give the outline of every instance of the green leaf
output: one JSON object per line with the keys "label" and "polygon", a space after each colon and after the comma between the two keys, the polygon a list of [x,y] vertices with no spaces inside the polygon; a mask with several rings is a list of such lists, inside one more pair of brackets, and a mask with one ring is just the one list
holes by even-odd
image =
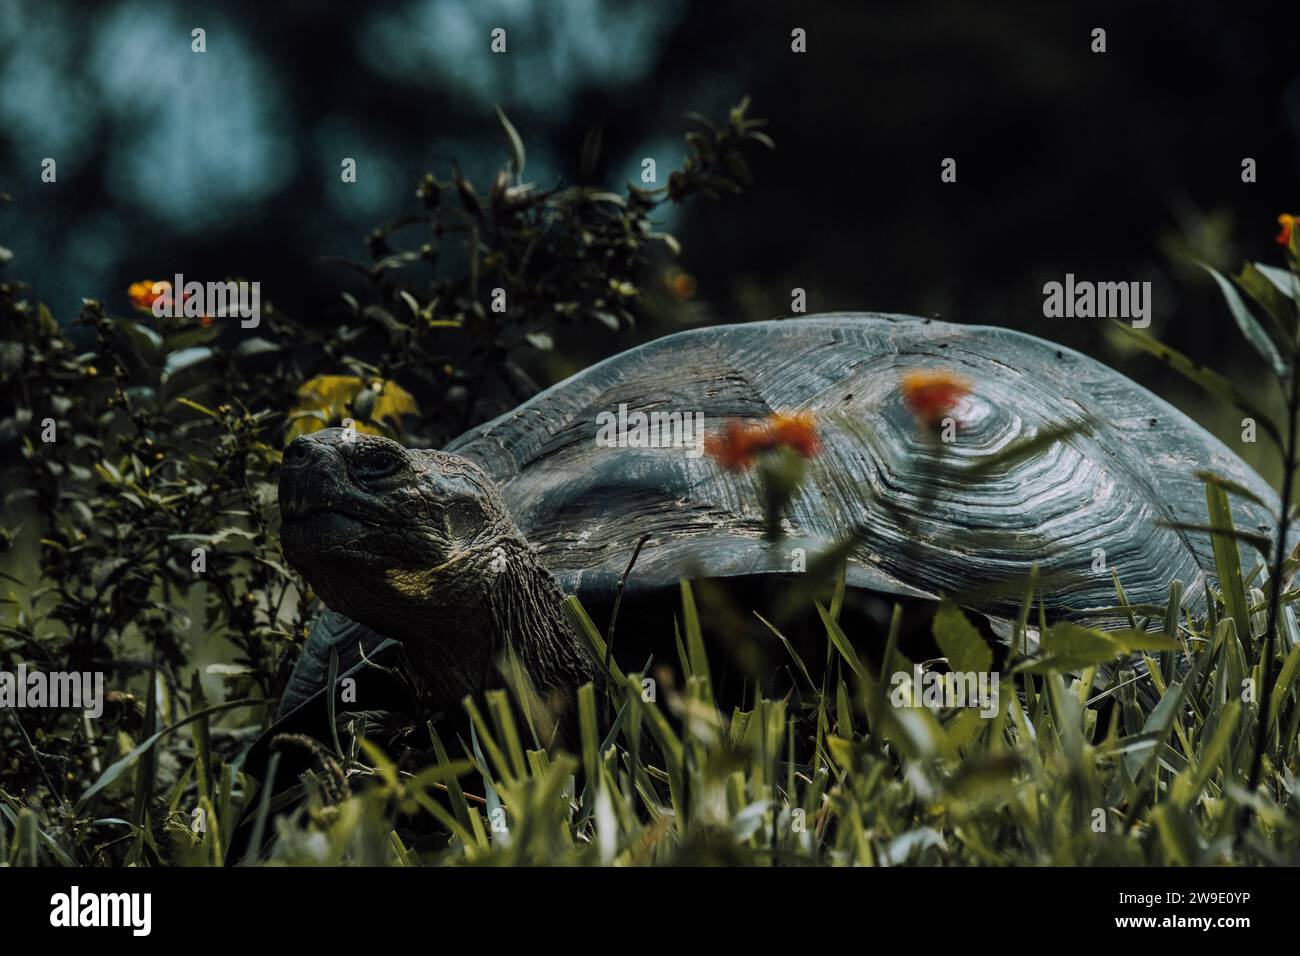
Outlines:
{"label": "green leaf", "polygon": [[932,622],[932,633],[947,658],[950,669],[963,672],[988,672],[992,665],[992,652],[977,630],[966,617],[959,607],[948,601],[943,601]]}
{"label": "green leaf", "polygon": [[331,645],[328,663],[327,685],[328,689],[327,712],[332,741],[335,751],[335,755],[341,758],[345,755],[338,735],[337,722],[337,712],[338,676],[340,663],[336,645]]}
{"label": "green leaf", "polygon": [[144,754],[150,751],[156,743],[165,736],[190,723],[210,715],[239,707],[268,705],[274,701],[262,699],[240,699],[211,706],[194,713],[148,737],[119,760],[105,769],[96,782],[82,794],[77,803],[75,809],[79,814],[94,796],[112,783]]}
{"label": "green leaf", "polygon": [[1181,711],[1188,688],[1196,684],[1200,669],[1210,655],[1200,655],[1191,670],[1184,676],[1183,680],[1172,685],[1152,710],[1142,727],[1141,734],[1144,738],[1148,737],[1156,742],[1153,755],[1145,758],[1138,752],[1127,753],[1124,758],[1130,775],[1134,780],[1138,780],[1144,764],[1148,760],[1153,761],[1158,757],[1159,746],[1168,734],[1175,716]]}
{"label": "green leaf", "polygon": [[1221,761],[1239,721],[1241,709],[1241,701],[1229,700],[1223,708],[1220,721],[1208,743],[1202,745],[1195,762],[1177,776],[1171,792],[1171,798],[1177,806],[1187,807],[1202,790]]}
{"label": "green leaf", "polygon": [[1033,673],[1054,673],[1071,671],[1112,661],[1123,652],[1103,631],[1060,621],[1041,636],[1040,657],[1019,665],[1015,670]]}
{"label": "green leaf", "polygon": [[1152,809],[1151,817],[1160,840],[1160,844],[1167,856],[1166,863],[1187,866],[1194,865],[1197,859],[1197,849],[1196,828],[1186,815],[1171,804],[1163,804]]}
{"label": "green leaf", "polygon": [[516,176],[522,176],[525,162],[525,151],[523,141],[518,133],[499,106],[494,106],[495,114],[507,137],[510,149],[510,161]]}
{"label": "green leaf", "polygon": [[1233,317],[1246,339],[1269,364],[1275,375],[1281,380],[1288,375],[1288,369],[1272,340],[1244,303],[1232,283],[1209,265],[1201,263],[1218,284]]}
{"label": "green leaf", "polygon": [[1178,640],[1160,632],[1150,632],[1137,629],[1124,629],[1102,633],[1125,653],[1160,651],[1182,651],[1182,645]]}
{"label": "green leaf", "polygon": [[1284,447],[1279,428],[1261,409],[1230,382],[1219,374],[1194,362],[1188,357],[1151,337],[1118,321],[1111,325],[1123,336],[1214,396],[1235,406],[1256,420],[1261,429],[1274,441],[1278,448]]}
{"label": "green leaf", "polygon": [[680,584],[687,655],[689,659],[691,676],[702,678],[708,687],[710,677],[709,664],[703,640],[699,617],[691,587],[688,581],[683,579]]}
{"label": "green leaf", "polygon": [[778,638],[794,661],[802,676],[813,689],[817,690],[817,684],[812,679],[804,663],[790,642],[782,632],[755,610],[754,615]]}
{"label": "green leaf", "polygon": [[[192,727],[195,749],[195,762],[198,791],[199,795],[211,799],[213,791],[210,725],[207,717],[194,722]],[[192,674],[191,687],[191,707],[204,708],[208,703],[203,693],[200,674],[196,669]]]}
{"label": "green leaf", "polygon": [[[1279,288],[1277,282],[1262,271],[1260,265],[1247,263],[1233,280],[1261,308],[1272,324],[1276,340],[1280,343],[1294,343],[1296,339],[1296,318],[1295,309],[1286,292]],[[1289,279],[1291,274],[1276,270]],[[1294,351],[1294,346],[1286,348],[1289,353]]]}
{"label": "green leaf", "polygon": [[1269,723],[1270,727],[1276,725],[1282,703],[1286,698],[1300,670],[1300,644],[1293,646],[1286,659],[1273,689],[1270,704]]}
{"label": "green leaf", "polygon": [[182,397],[177,399],[177,403],[193,409],[211,418],[215,419],[219,417],[218,413],[203,405],[190,399]]}
{"label": "green leaf", "polygon": [[1263,555],[1267,556],[1271,551],[1273,544],[1273,539],[1266,534],[1233,528],[1226,529],[1211,523],[1196,524],[1196,523],[1162,521],[1157,522],[1160,526],[1183,531],[1189,531],[1214,535],[1228,539],[1232,539],[1252,546]]}
{"label": "green leaf", "polygon": [[400,785],[396,764],[383,751],[379,746],[367,738],[363,737],[358,740],[361,749],[369,759],[372,766],[383,780],[388,787],[395,789]]}
{"label": "green leaf", "polygon": [[1245,590],[1230,503],[1225,490],[1217,484],[1206,482],[1206,500],[1211,529],[1211,537],[1220,589],[1223,595],[1225,605],[1242,641],[1248,643],[1250,633],[1249,604]]}
{"label": "green leaf", "polygon": [[172,377],[203,362],[212,359],[216,353],[211,348],[204,346],[197,346],[180,349],[169,354],[165,361],[160,380],[164,384]]}
{"label": "green leaf", "polygon": [[1018,665],[1014,670],[1018,672],[1043,674],[1072,672],[1101,664],[1105,664],[1139,651],[1165,651],[1181,649],[1177,642],[1161,634],[1129,629],[1108,632],[1063,621],[1052,626],[1044,635],[1041,642],[1041,656]]}
{"label": "green leaf", "polygon": [[1300,296],[1300,277],[1286,270],[1262,263],[1250,263],[1246,268],[1256,271],[1265,278],[1269,280],[1280,293],[1294,300]]}
{"label": "green leaf", "polygon": [[816,607],[821,617],[829,639],[835,648],[858,677],[865,681],[870,683],[870,676],[858,657],[854,649],[837,622],[832,618],[827,610],[821,603],[817,602]]}
{"label": "green leaf", "polygon": [[1271,510],[1270,505],[1254,492],[1245,486],[1207,470],[1199,470],[1194,474],[1199,480],[1219,486],[1230,493],[1246,499],[1258,505],[1266,510]]}
{"label": "green leaf", "polygon": [[[603,665],[607,657],[605,641],[575,595],[568,595],[563,603],[562,607],[577,631],[586,641],[596,661]],[[615,682],[622,683],[626,681],[625,676],[612,657],[609,661],[609,675]]]}
{"label": "green leaf", "polygon": [[986,475],[1033,457],[1040,452],[1072,436],[1089,434],[1093,427],[1092,422],[1086,420],[1078,422],[1045,426],[1030,437],[1018,440],[992,454],[979,459],[965,468],[965,474],[974,477]]}
{"label": "green leaf", "polygon": [[[595,689],[589,681],[578,688],[578,698],[580,746],[586,785],[584,795],[593,793],[600,787],[600,757],[596,719]],[[584,807],[590,804],[584,799]]]}
{"label": "green leaf", "polygon": [[147,365],[151,367],[157,366],[162,359],[164,344],[162,337],[153,329],[134,320],[119,320],[117,327],[129,341],[137,356]]}

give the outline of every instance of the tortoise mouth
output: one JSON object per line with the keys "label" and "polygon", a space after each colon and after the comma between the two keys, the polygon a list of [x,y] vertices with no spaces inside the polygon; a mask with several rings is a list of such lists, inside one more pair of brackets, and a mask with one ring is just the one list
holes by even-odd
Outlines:
{"label": "tortoise mouth", "polygon": [[279,504],[282,523],[287,524],[334,517],[378,528],[385,523],[368,513],[379,509],[367,506],[367,502],[355,501],[347,497],[341,497],[337,490],[319,482],[297,481],[281,482]]}
{"label": "tortoise mouth", "polygon": [[294,558],[310,559],[313,554],[341,549],[351,552],[367,552],[366,540],[376,535],[386,535],[391,529],[379,522],[350,513],[316,504],[282,509],[281,538],[286,554]]}
{"label": "tortoise mouth", "polygon": [[329,509],[305,502],[295,501],[282,501],[280,506],[281,518],[284,523],[306,520],[318,515],[327,513]]}
{"label": "tortoise mouth", "polygon": [[282,502],[280,508],[283,523],[307,521],[311,519],[332,516],[355,519],[355,516],[326,505],[318,501],[294,499]]}
{"label": "tortoise mouth", "polygon": [[335,505],[309,501],[305,502],[282,503],[281,510],[282,526],[301,525],[313,523],[354,526],[359,530],[382,530],[391,526],[386,522],[361,513],[354,509],[341,508]]}

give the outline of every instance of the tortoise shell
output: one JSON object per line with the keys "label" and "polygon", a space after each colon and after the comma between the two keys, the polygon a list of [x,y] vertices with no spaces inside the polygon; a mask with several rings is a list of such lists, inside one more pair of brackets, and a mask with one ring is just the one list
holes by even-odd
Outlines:
{"label": "tortoise shell", "polygon": [[[1235,453],[1179,411],[1121,374],[1077,352],[1016,331],[894,315],[846,313],[696,329],[664,337],[596,364],[456,439],[446,450],[475,461],[496,480],[515,521],[564,589],[586,602],[609,599],[641,535],[650,535],[627,586],[630,593],[674,586],[680,578],[797,573],[797,548],[810,558],[860,527],[866,531],[849,558],[847,578],[856,587],[909,596],[949,596],[999,622],[1015,616],[1023,589],[998,589],[997,582],[1021,582],[1037,564],[1048,616],[1104,621],[1116,602],[1114,570],[1132,604],[1165,604],[1171,581],[1182,581],[1186,608],[1203,609],[1215,564],[1209,534],[1179,527],[1206,523],[1205,495],[1197,471],[1209,470],[1243,486],[1276,512],[1277,496]],[[647,436],[628,433],[622,444],[597,440],[620,408],[630,422],[638,412],[700,415],[710,434],[730,419],[758,419],[777,411],[810,411],[816,416],[822,444],[786,513],[784,538],[768,542],[758,475],[724,470],[695,444],[673,447],[633,447]],[[330,645],[338,647],[345,671],[357,662],[356,643],[373,650],[380,637],[331,612],[311,636],[281,713],[324,685]],[[950,412],[957,425],[952,443],[938,441],[905,404],[900,384],[907,372],[943,369],[959,374],[972,385]],[[989,468],[990,457],[1049,427],[1090,426]],[[1234,518],[1239,528],[1271,533],[1274,519],[1265,508],[1234,495]]]}
{"label": "tortoise shell", "polygon": [[[1014,331],[893,315],[831,314],[803,318],[704,328],[665,337],[597,364],[455,440],[447,450],[477,461],[495,478],[516,521],[566,589],[583,595],[613,589],[640,535],[651,534],[628,588],[659,588],[689,572],[712,576],[789,571],[792,548],[827,546],[865,523],[869,534],[850,559],[852,583],[906,593],[973,595],[986,582],[1024,577],[1034,563],[1059,586],[1046,595],[1049,612],[1079,614],[1116,604],[1112,568],[1133,603],[1164,603],[1171,580],[1182,580],[1188,604],[1200,605],[1214,565],[1210,535],[1170,526],[1206,524],[1205,494],[1197,471],[1210,470],[1247,488],[1275,509],[1277,495],[1237,455],[1185,415],[1123,375],[1075,351]],[[807,410],[816,416],[823,445],[788,511],[785,540],[767,543],[758,476],[732,473],[684,448],[598,447],[598,414],[637,411],[701,412],[711,433],[729,419],[755,419],[777,411]],[[972,387],[953,409],[955,441],[938,442],[905,405],[900,384],[907,372],[943,369],[964,376]],[[979,474],[970,468],[1044,428],[1092,425],[1026,457]],[[1236,525],[1251,531],[1272,532],[1274,519],[1263,507],[1234,500]],[[997,615],[1013,610],[998,600],[983,605],[972,595],[973,607]],[[1105,572],[1099,574],[1095,549],[1103,549]]]}

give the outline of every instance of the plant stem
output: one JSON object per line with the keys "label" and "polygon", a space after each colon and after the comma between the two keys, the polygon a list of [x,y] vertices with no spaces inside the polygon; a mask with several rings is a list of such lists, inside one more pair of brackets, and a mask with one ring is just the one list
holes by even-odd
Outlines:
{"label": "plant stem", "polygon": [[[1281,509],[1273,568],[1271,573],[1269,606],[1263,656],[1260,663],[1263,684],[1256,740],[1246,791],[1254,795],[1260,781],[1264,752],[1269,734],[1269,713],[1274,683],[1271,676],[1279,614],[1283,571],[1287,548],[1287,536],[1289,529],[1293,486],[1297,465],[1296,431],[1297,409],[1300,404],[1300,376],[1297,372],[1297,362],[1293,354],[1290,378],[1290,393],[1287,410],[1287,429]],[[1251,811],[1248,805],[1243,823],[1248,823]]]}
{"label": "plant stem", "polygon": [[[640,537],[629,562],[617,585],[616,593],[606,637],[606,649],[604,663],[604,674],[610,674],[609,670],[616,624],[625,588],[629,577],[643,547],[652,535],[647,532]],[[605,689],[605,696],[606,724],[610,724],[610,714],[612,691],[608,684]]]}

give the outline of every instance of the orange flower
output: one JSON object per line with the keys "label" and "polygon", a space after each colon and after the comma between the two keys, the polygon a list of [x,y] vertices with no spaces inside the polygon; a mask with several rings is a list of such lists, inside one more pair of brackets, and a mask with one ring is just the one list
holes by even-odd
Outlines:
{"label": "orange flower", "polygon": [[922,424],[932,427],[936,425],[953,410],[963,397],[969,393],[971,385],[967,379],[946,370],[920,370],[911,372],[903,376],[900,387],[904,402]]}
{"label": "orange flower", "polygon": [[776,413],[769,417],[768,425],[775,446],[789,447],[802,457],[811,459],[821,451],[821,444],[813,413],[809,411],[790,413]]}
{"label": "orange flower", "polygon": [[[131,284],[128,288],[128,296],[133,306],[141,311],[151,313],[155,302],[162,298],[165,303],[169,303],[172,290],[171,283],[166,281],[143,280]],[[156,287],[160,291],[154,291]]]}
{"label": "orange flower", "polygon": [[688,301],[694,298],[697,290],[697,283],[693,276],[682,270],[674,268],[667,271],[664,275],[663,280],[666,287],[672,296],[680,301]]}
{"label": "orange flower", "polygon": [[1293,230],[1299,217],[1292,214],[1281,214],[1276,218],[1280,225],[1280,232],[1274,239],[1279,245],[1288,246],[1290,241]]}
{"label": "orange flower", "polygon": [[809,458],[818,454],[822,448],[813,413],[805,411],[792,413],[774,413],[764,421],[748,424],[736,421],[727,421],[721,434],[710,436],[705,443],[705,452],[727,470],[740,471],[748,469],[759,454],[782,447],[789,448],[802,457]]}
{"label": "orange flower", "polygon": [[765,430],[760,426],[743,424],[736,421],[730,421],[725,424],[722,434],[709,436],[705,442],[706,453],[726,469],[732,471],[742,471],[748,468],[757,454],[765,447]]}
{"label": "orange flower", "polygon": [[[131,284],[128,288],[128,296],[133,306],[142,312],[153,314],[154,303],[162,299],[164,315],[171,315],[172,283],[165,281],[142,280]],[[213,324],[212,316],[200,316],[200,323],[206,328]],[[182,291],[181,302],[185,302],[189,297]]]}

